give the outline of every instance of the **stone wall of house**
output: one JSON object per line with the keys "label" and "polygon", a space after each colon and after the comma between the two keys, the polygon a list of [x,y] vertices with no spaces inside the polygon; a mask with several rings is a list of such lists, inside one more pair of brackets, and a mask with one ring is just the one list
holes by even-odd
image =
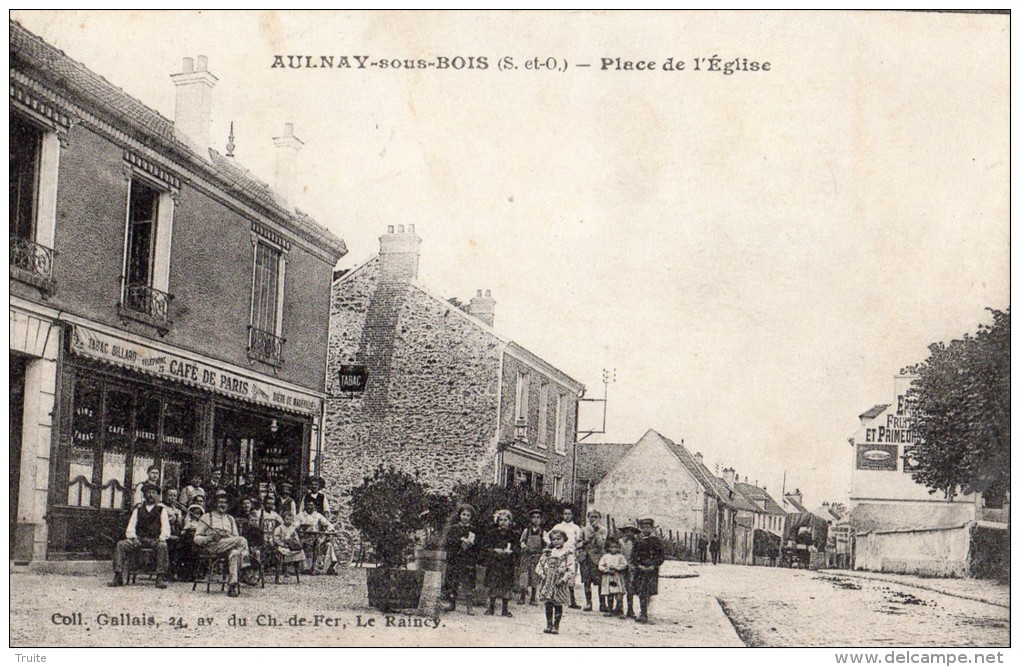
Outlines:
{"label": "stone wall of house", "polygon": [[[324,443],[318,466],[331,492],[341,505],[347,504],[342,493],[357,485],[380,464],[420,473],[423,480],[436,490],[449,491],[456,482],[492,478],[495,453],[501,341],[464,316],[455,306],[440,301],[408,283],[380,283],[380,260],[375,259],[334,284],[331,312],[327,391],[329,395],[324,426]],[[368,368],[368,382],[365,393],[352,399],[339,397],[338,370],[343,363],[365,364]]]}

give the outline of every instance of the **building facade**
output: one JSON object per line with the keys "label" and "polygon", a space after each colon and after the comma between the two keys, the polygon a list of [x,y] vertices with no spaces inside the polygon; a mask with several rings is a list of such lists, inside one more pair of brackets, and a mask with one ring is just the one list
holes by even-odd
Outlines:
{"label": "building facade", "polygon": [[[321,434],[332,267],[346,251],[343,242],[292,205],[230,158],[208,148],[211,98],[216,82],[204,57],[184,59],[182,70],[170,77],[177,90],[177,113],[172,122],[11,21],[10,125],[11,529],[14,560],[108,558],[124,528],[137,486],[151,464],[159,467],[163,486],[184,486],[194,472],[222,467],[226,482],[296,480],[313,468]],[[277,140],[278,163],[286,165],[300,146],[291,131]]]}
{"label": "building facade", "polygon": [[850,525],[855,539],[854,568],[862,569],[935,575],[962,575],[966,573],[970,529],[977,516],[977,498],[973,495],[963,495],[950,499],[913,480],[911,450],[916,445],[917,435],[913,428],[913,406],[907,395],[912,376],[899,375],[894,380],[893,403],[876,405],[860,415],[860,427],[849,440],[855,454],[851,477],[850,500]]}
{"label": "building facade", "polygon": [[[434,490],[448,492],[457,482],[484,481],[527,485],[569,499],[578,402],[584,385],[492,329],[495,301],[481,290],[464,308],[437,295],[417,280],[421,240],[412,226],[392,228],[380,238],[380,254],[336,278],[333,287],[327,381],[326,437],[320,469],[334,493],[356,486],[380,464],[417,472]],[[343,378],[356,376],[364,380],[350,384]]]}

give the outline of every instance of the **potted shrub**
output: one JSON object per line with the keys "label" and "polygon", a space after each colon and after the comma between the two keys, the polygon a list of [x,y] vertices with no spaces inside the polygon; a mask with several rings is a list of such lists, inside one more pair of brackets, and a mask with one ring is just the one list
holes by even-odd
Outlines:
{"label": "potted shrub", "polygon": [[351,523],[373,547],[376,567],[367,571],[368,598],[370,606],[385,611],[417,608],[424,576],[422,570],[406,570],[407,560],[415,545],[416,533],[425,527],[429,508],[429,495],[425,486],[416,475],[380,465],[363,483],[351,490]]}

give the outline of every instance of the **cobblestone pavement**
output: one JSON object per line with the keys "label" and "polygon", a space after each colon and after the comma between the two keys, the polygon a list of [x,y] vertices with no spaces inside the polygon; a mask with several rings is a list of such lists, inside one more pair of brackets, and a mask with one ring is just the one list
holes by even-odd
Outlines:
{"label": "cobblestone pavement", "polygon": [[[108,577],[18,573],[11,574],[11,646],[354,646],[742,646],[986,646],[1003,646],[1009,643],[1009,609],[886,582],[796,570],[667,563],[651,612],[655,625],[646,626],[567,608],[559,636],[543,635],[543,608],[512,604],[513,619],[457,613],[445,614],[438,621],[402,615],[387,616],[366,607],[363,585],[352,578],[303,578],[300,585],[267,583],[265,589],[244,587],[242,598],[229,598],[214,587],[212,595],[180,583],[160,592],[148,582],[120,589],[106,588]],[[152,625],[131,625],[131,619],[151,620]],[[231,617],[247,620],[245,626],[231,625]],[[258,627],[272,618],[278,625]]]}

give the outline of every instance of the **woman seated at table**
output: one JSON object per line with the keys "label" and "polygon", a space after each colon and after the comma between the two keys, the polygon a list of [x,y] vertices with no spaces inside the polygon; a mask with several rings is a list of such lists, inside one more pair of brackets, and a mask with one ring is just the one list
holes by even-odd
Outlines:
{"label": "woman seated at table", "polygon": [[283,516],[283,523],[275,529],[273,541],[276,552],[281,561],[285,565],[304,562],[306,558],[299,532],[299,525],[293,512],[285,509]]}
{"label": "woman seated at table", "polygon": [[312,506],[305,506],[296,519],[306,536],[304,541],[308,557],[305,564],[306,571],[313,575],[320,574],[336,574],[335,568],[338,561],[333,544],[328,533],[334,532],[334,526]]}

